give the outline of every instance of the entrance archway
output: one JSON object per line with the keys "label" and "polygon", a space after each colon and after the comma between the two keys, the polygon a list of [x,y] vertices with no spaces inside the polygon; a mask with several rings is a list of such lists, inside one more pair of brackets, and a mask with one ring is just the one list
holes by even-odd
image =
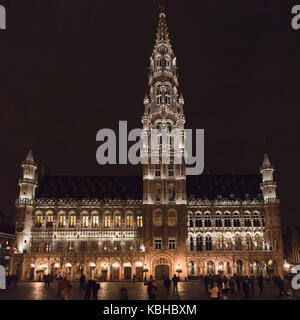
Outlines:
{"label": "entrance archway", "polygon": [[169,278],[169,266],[167,265],[162,264],[160,265],[156,265],[155,270],[155,279],[158,280],[165,280],[163,279]]}
{"label": "entrance archway", "polygon": [[111,267],[111,279],[114,280],[119,280],[120,267],[118,263],[113,263]]}

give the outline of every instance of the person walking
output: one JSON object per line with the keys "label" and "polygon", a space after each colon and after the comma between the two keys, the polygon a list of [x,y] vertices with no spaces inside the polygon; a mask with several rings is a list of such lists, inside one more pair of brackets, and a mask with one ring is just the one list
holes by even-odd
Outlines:
{"label": "person walking", "polygon": [[136,274],[134,272],[133,277],[133,282],[135,282],[136,278]]}
{"label": "person walking", "polygon": [[178,286],[179,278],[175,275],[177,274],[174,274],[172,279],[173,285],[173,290],[174,294],[176,291],[178,294]]}
{"label": "person walking", "polygon": [[242,289],[244,293],[244,295],[242,299],[245,300],[249,300],[249,284],[250,282],[248,276],[247,276],[243,279],[242,284]]}
{"label": "person walking", "polygon": [[65,276],[60,282],[60,287],[62,296],[64,300],[69,300],[69,294],[72,286],[71,286],[69,281]]}
{"label": "person walking", "polygon": [[278,277],[277,280],[277,285],[279,289],[279,296],[280,298],[283,292],[286,296],[290,297],[289,296],[289,295],[285,289],[284,288],[284,282],[282,278],[280,277]]}
{"label": "person walking", "polygon": [[258,285],[259,288],[261,293],[263,293],[263,280],[264,280],[262,275],[259,276],[257,281]]}
{"label": "person walking", "polygon": [[93,300],[98,300],[98,292],[100,289],[100,284],[98,283],[95,282],[97,281],[92,281],[92,290]]}
{"label": "person walking", "polygon": [[147,292],[150,300],[154,300],[156,299],[157,289],[155,282],[156,281],[149,281],[148,284]]}
{"label": "person walking", "polygon": [[45,285],[44,286],[45,288],[49,288],[50,284],[50,275],[49,274],[45,276],[44,279]]}
{"label": "person walking", "polygon": [[92,287],[93,284],[91,280],[88,280],[88,281],[85,287],[85,295],[84,299],[86,300],[90,300],[91,297]]}
{"label": "person walking", "polygon": [[218,300],[219,298],[219,289],[216,282],[213,282],[212,287],[213,288],[209,289],[209,293],[210,293],[211,300]]}
{"label": "person walking", "polygon": [[80,290],[84,289],[85,279],[85,275],[82,273],[79,280],[80,284]]}

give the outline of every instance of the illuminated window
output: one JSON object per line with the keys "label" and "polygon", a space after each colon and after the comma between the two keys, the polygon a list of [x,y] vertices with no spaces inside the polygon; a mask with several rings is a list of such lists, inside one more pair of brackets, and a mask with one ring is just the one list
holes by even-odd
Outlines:
{"label": "illuminated window", "polygon": [[46,252],[48,253],[52,251],[52,243],[50,242],[46,242],[45,249]]}
{"label": "illuminated window", "polygon": [[68,245],[68,250],[69,252],[73,252],[75,247],[74,244],[74,242],[69,242]]}
{"label": "illuminated window", "polygon": [[155,250],[161,250],[162,246],[162,240],[160,239],[155,239],[155,243],[154,241],[155,247],[154,245]]}
{"label": "illuminated window", "polygon": [[143,217],[141,216],[137,216],[137,227],[143,227]]}
{"label": "illuminated window", "polygon": [[156,213],[155,216],[154,220],[154,224],[157,226],[161,226],[162,224],[162,218],[160,214],[158,213]]}
{"label": "illuminated window", "polygon": [[175,226],[176,224],[176,217],[173,215],[169,215],[168,218],[168,226]]}
{"label": "illuminated window", "polygon": [[223,250],[223,238],[222,236],[218,236],[216,240],[216,250]]}
{"label": "illuminated window", "polygon": [[92,227],[96,228],[97,227],[99,226],[99,216],[92,216]]}
{"label": "illuminated window", "polygon": [[64,216],[60,216],[59,219],[59,227],[62,227],[60,228],[65,227],[66,223],[66,217]]}
{"label": "illuminated window", "polygon": [[133,216],[132,215],[128,215],[126,218],[126,227],[132,227],[133,225]]}
{"label": "illuminated window", "polygon": [[104,225],[106,227],[110,227],[111,223],[111,217],[109,216],[105,216]]}
{"label": "illuminated window", "polygon": [[37,227],[42,227],[43,216],[42,218],[42,216],[36,216],[35,221],[36,228]]}
{"label": "illuminated window", "polygon": [[83,216],[82,219],[82,227],[88,227],[88,219],[89,221],[88,216]]}
{"label": "illuminated window", "polygon": [[76,216],[70,216],[69,227],[74,228],[76,227]]}
{"label": "illuminated window", "polygon": [[121,218],[118,214],[117,216],[115,216],[114,226],[117,228],[119,228],[121,225]]}
{"label": "illuminated window", "polygon": [[47,222],[53,222],[54,221],[54,217],[52,216],[47,216]]}

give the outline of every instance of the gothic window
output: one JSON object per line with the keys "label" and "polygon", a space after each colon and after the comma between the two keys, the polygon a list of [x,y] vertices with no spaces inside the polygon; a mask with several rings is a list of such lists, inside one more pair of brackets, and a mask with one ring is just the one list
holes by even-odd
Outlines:
{"label": "gothic window", "polygon": [[210,236],[206,236],[205,243],[206,251],[211,251],[212,249],[212,240]]}
{"label": "gothic window", "polygon": [[88,216],[83,216],[82,219],[82,226],[83,228],[88,227],[88,219],[89,221]]}
{"label": "gothic window", "polygon": [[161,226],[162,224],[162,217],[160,213],[156,213],[154,218],[154,222],[155,226]]}
{"label": "gothic window", "polygon": [[189,271],[189,275],[193,276],[195,273],[195,266],[193,261],[191,261],[190,263],[189,261],[188,267]]}
{"label": "gothic window", "polygon": [[218,227],[222,227],[222,221],[221,216],[218,212],[216,215],[215,226]]}
{"label": "gothic window", "polygon": [[206,213],[205,216],[205,227],[211,227],[211,218],[209,213]]}
{"label": "gothic window", "polygon": [[65,227],[66,223],[66,216],[60,216],[59,219],[59,227],[61,228]]}
{"label": "gothic window", "polygon": [[76,216],[70,216],[69,225],[70,228],[75,228],[76,226]]}
{"label": "gothic window", "polygon": [[226,249],[230,251],[232,250],[232,239],[231,238],[227,238],[226,241]]}
{"label": "gothic window", "polygon": [[50,242],[46,242],[45,247],[45,252],[50,253],[52,250],[52,243]]}
{"label": "gothic window", "polygon": [[161,88],[159,87],[157,87],[156,92],[156,104],[159,105],[163,102],[162,101]]}
{"label": "gothic window", "polygon": [[54,216],[47,216],[46,228],[52,228],[54,220]]}
{"label": "gothic window", "polygon": [[141,216],[137,216],[137,227],[143,227],[143,217]]}
{"label": "gothic window", "polygon": [[166,100],[166,104],[170,105],[171,103],[171,89],[168,87],[167,86],[165,98]]}
{"label": "gothic window", "polygon": [[225,214],[224,219],[224,223],[225,227],[231,227],[231,219],[230,214]]}
{"label": "gothic window", "polygon": [[126,218],[126,227],[133,227],[133,216],[132,215],[128,215]]}
{"label": "gothic window", "polygon": [[69,252],[73,252],[75,247],[74,246],[74,242],[69,242],[68,245],[68,250]]}
{"label": "gothic window", "polygon": [[243,264],[244,263],[240,260],[237,260],[236,265],[236,270],[237,274],[242,274]]}
{"label": "gothic window", "polygon": [[196,239],[196,251],[201,252],[203,249],[203,243],[202,236],[198,235]]}
{"label": "gothic window", "polygon": [[109,216],[105,216],[104,221],[104,227],[109,228],[111,225],[111,217]]}
{"label": "gothic window", "polygon": [[170,213],[168,216],[168,226],[175,226],[176,224],[176,217],[174,213]]}
{"label": "gothic window", "polygon": [[249,212],[245,212],[244,215],[244,226],[247,227],[251,227],[251,223],[250,216]]}
{"label": "gothic window", "polygon": [[215,266],[213,262],[212,261],[208,261],[207,264],[207,274],[214,274],[215,272]]}
{"label": "gothic window", "polygon": [[43,217],[41,216],[36,216],[35,221],[35,226],[38,228],[42,227],[42,225]]}
{"label": "gothic window", "polygon": [[194,251],[194,241],[193,237],[190,237],[190,251]]}
{"label": "gothic window", "polygon": [[193,227],[194,226],[193,223],[193,214],[191,213],[190,212],[188,216],[189,218],[189,222],[188,223],[189,227]]}
{"label": "gothic window", "polygon": [[260,222],[258,214],[254,214],[253,217],[253,226],[256,227],[260,227]]}
{"label": "gothic window", "polygon": [[257,250],[262,250],[263,249],[263,245],[261,237],[258,235],[256,237],[256,242]]}
{"label": "gothic window", "polygon": [[198,212],[195,217],[195,226],[198,227],[202,227],[202,221],[201,216]]}
{"label": "gothic window", "polygon": [[239,215],[240,214],[236,213],[233,215],[233,219],[234,227],[240,227],[241,225],[240,224],[240,220]]}
{"label": "gothic window", "polygon": [[99,225],[99,216],[92,216],[92,226],[93,228],[97,228]]}
{"label": "gothic window", "polygon": [[121,224],[121,216],[120,215],[116,215],[115,218],[114,225],[116,228],[120,228]]}

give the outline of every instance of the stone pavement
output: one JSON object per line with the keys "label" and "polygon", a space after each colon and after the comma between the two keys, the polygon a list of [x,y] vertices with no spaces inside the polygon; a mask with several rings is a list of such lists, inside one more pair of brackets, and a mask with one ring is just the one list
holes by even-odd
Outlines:
{"label": "stone pavement", "polygon": [[[58,283],[55,281],[50,284],[50,288],[44,288],[44,284],[41,282],[18,282],[16,286],[5,290],[0,290],[0,300],[61,300],[61,297],[58,293],[57,287]],[[167,294],[162,282],[158,281],[157,284],[157,300],[205,300],[209,299],[208,294],[204,292],[204,285],[199,281],[180,282],[178,286],[180,291],[174,295],[171,287],[169,295]],[[118,300],[119,289],[123,284],[127,287],[130,300],[148,300],[147,289],[143,282],[131,282],[121,281],[119,282],[101,282],[101,289],[99,295],[99,299],[104,300]],[[286,282],[286,288],[291,295],[289,297],[283,296],[279,298],[279,291],[272,281],[269,283],[265,280],[264,292],[260,293],[256,285],[256,295],[251,294],[249,299],[256,300],[273,300],[277,299],[284,300],[300,300],[300,290],[292,290],[290,284]],[[79,290],[79,282],[72,282],[72,289],[70,295],[70,299],[75,300],[84,300],[84,290]],[[241,300],[242,296],[242,293],[237,293],[229,296],[229,300]]]}

